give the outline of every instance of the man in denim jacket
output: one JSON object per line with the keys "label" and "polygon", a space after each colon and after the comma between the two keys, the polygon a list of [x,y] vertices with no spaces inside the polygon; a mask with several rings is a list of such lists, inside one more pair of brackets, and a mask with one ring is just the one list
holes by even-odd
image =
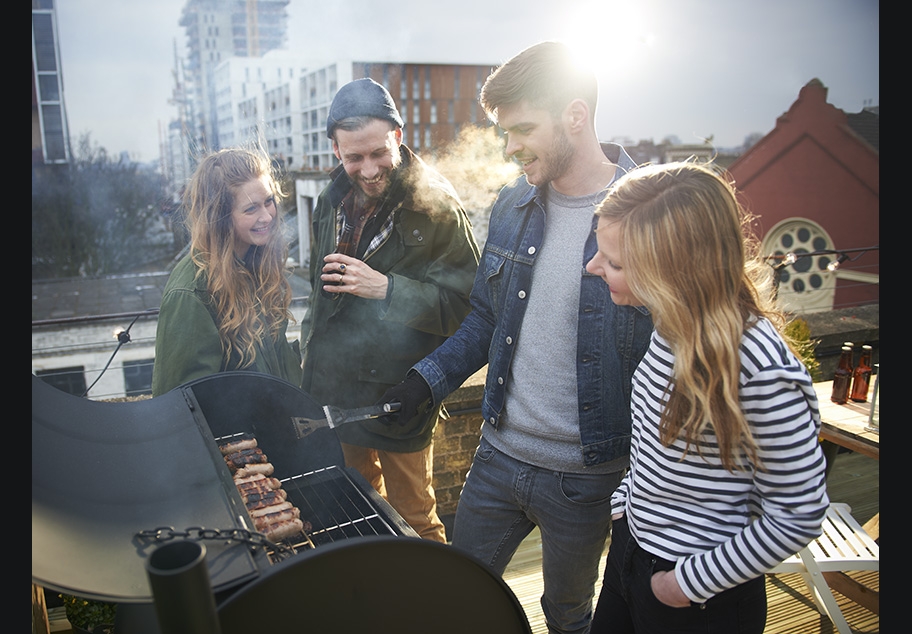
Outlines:
{"label": "man in denim jacket", "polygon": [[503,189],[493,207],[487,239],[471,295],[472,311],[449,340],[411,368],[408,378],[387,392],[383,400],[402,402],[402,418],[409,418],[417,404],[430,395],[436,404],[487,363],[481,440],[460,497],[451,543],[502,573],[522,540],[538,525],[541,533],[544,586],[542,605],[550,632],[588,633],[598,566],[610,529],[610,498],[628,463],[631,424],[629,413],[630,379],[647,346],[653,323],[642,309],[614,305],[605,284],[584,270],[596,251],[594,210],[614,181],[636,165],[619,145],[598,143],[594,123],[598,84],[593,74],[579,69],[565,45],[547,41],[525,50],[495,71],[487,80],[479,98],[489,117],[507,133],[506,153],[521,163],[526,176]]}

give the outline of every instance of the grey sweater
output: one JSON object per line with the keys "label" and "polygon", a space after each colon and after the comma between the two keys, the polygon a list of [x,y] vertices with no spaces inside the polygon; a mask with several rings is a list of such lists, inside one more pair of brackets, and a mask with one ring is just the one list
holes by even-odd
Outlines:
{"label": "grey sweater", "polygon": [[604,196],[604,191],[581,197],[567,197],[548,186],[544,237],[533,272],[527,307],[516,346],[511,378],[507,385],[504,417],[498,429],[484,435],[497,449],[519,460],[545,468],[567,472],[608,473],[618,470],[611,462],[587,469],[581,460],[576,369],[578,315],[581,271],[578,267],[583,249],[592,227],[594,209]]}

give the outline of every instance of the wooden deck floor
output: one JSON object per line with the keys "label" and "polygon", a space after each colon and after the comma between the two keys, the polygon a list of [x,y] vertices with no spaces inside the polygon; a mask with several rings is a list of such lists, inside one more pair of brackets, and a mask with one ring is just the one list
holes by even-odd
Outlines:
{"label": "wooden deck floor", "polygon": [[[767,576],[768,617],[765,634],[833,634],[836,630],[829,619],[817,611],[800,576],[796,574]],[[828,479],[828,491],[831,501],[850,504],[855,519],[862,525],[879,512],[879,462],[857,453],[841,453],[837,457]],[[523,543],[505,572],[504,578],[522,604],[534,634],[548,634],[539,602],[542,590],[540,562],[541,552],[540,535],[536,529]],[[879,616],[835,592],[833,593],[847,622],[854,633],[880,633]],[[879,571],[848,573],[854,578],[874,590],[879,590]],[[596,589],[596,598],[601,586],[601,576],[605,562],[603,557]]]}

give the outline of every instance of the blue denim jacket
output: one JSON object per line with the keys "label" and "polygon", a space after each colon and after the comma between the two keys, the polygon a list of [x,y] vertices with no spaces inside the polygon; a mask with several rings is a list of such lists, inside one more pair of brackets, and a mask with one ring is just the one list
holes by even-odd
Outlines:
{"label": "blue denim jacket", "polygon": [[[439,403],[476,371],[488,364],[482,411],[485,421],[496,428],[503,410],[515,342],[520,331],[537,251],[543,239],[544,221],[544,192],[531,185],[522,177],[501,191],[491,213],[486,242],[471,294],[472,310],[456,333],[436,350],[414,366],[431,387],[435,403]],[[584,465],[591,466],[619,458],[629,453],[631,426],[629,407],[632,375],[647,348],[653,327],[647,311],[643,308],[614,305],[604,280],[587,272],[585,266],[598,250],[594,230],[586,242],[583,259],[579,264],[581,283],[578,330],[577,374],[581,449]],[[602,148],[611,161],[619,165],[615,179],[637,166],[620,145],[603,143]]]}

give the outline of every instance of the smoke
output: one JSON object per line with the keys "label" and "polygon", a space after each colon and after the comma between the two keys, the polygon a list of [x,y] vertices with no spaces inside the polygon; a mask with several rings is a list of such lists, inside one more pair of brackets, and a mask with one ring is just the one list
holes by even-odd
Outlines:
{"label": "smoke", "polygon": [[426,157],[427,162],[451,182],[462,202],[473,225],[473,231],[480,248],[486,240],[488,220],[493,203],[502,187],[516,179],[521,173],[519,166],[505,157],[503,140],[498,135],[494,126],[485,127],[467,126],[461,130],[456,140],[449,144],[435,157]]}

